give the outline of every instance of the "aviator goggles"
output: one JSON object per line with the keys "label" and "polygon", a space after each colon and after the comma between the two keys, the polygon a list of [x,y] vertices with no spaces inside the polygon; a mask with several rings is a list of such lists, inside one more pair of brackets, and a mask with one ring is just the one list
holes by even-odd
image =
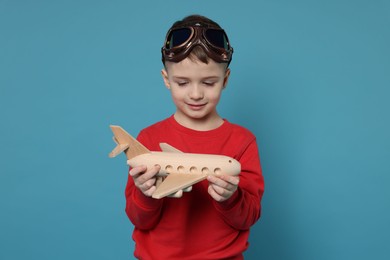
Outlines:
{"label": "aviator goggles", "polygon": [[195,25],[175,27],[172,28],[168,31],[162,51],[162,56],[163,62],[166,61],[179,62],[189,55],[194,47],[198,45],[202,47],[209,57],[215,61],[221,63],[227,63],[229,64],[232,58],[233,49],[230,45],[228,38],[224,30],[219,28],[203,25],[196,23]]}

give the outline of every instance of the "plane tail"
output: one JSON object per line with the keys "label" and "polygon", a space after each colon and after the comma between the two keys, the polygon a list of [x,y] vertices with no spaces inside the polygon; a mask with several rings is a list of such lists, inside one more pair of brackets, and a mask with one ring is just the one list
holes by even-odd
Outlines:
{"label": "plane tail", "polygon": [[132,158],[141,154],[150,153],[150,151],[139,142],[122,128],[120,126],[110,125],[110,127],[114,135],[113,139],[117,144],[117,145],[112,151],[109,155],[111,158],[116,156],[122,152],[124,152],[125,153],[128,160],[132,159]]}

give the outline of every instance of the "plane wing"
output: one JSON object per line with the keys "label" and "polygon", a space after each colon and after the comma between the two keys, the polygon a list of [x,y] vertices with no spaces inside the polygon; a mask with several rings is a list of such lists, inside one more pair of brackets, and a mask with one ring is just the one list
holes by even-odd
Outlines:
{"label": "plane wing", "polygon": [[122,152],[129,148],[129,144],[120,144],[118,143],[116,147],[114,149],[109,155],[110,158],[115,157]]}
{"label": "plane wing", "polygon": [[192,174],[174,173],[170,173],[157,188],[155,192],[153,193],[152,197],[156,199],[159,199],[172,194],[180,190],[186,189],[186,188],[207,178],[207,174]]}
{"label": "plane wing", "polygon": [[183,152],[172,146],[166,143],[160,143],[160,148],[161,148],[163,152],[181,153],[183,153]]}

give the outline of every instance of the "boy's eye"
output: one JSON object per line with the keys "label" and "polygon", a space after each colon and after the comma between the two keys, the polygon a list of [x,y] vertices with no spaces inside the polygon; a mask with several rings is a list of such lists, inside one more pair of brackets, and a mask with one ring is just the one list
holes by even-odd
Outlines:
{"label": "boy's eye", "polygon": [[188,84],[189,83],[184,81],[182,82],[177,82],[178,86],[184,86]]}
{"label": "boy's eye", "polygon": [[205,85],[208,86],[214,86],[215,82],[206,81],[202,83]]}

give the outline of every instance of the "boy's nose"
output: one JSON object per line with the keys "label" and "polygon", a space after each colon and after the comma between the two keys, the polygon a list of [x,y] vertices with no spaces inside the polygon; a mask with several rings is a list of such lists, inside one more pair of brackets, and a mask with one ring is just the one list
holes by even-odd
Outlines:
{"label": "boy's nose", "polygon": [[200,86],[193,85],[190,89],[189,95],[191,99],[198,100],[203,98],[203,92]]}

